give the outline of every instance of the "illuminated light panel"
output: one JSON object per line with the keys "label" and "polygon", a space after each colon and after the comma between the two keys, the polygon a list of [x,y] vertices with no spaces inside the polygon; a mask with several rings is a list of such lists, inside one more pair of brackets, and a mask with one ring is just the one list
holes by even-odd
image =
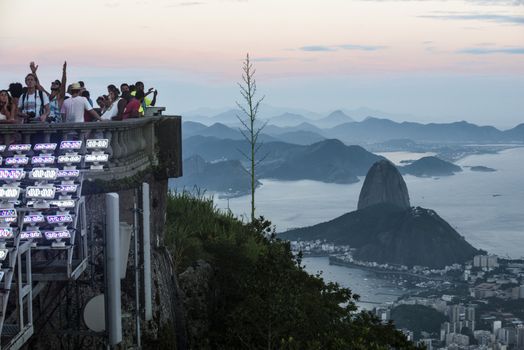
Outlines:
{"label": "illuminated light panel", "polygon": [[19,152],[30,151],[31,149],[31,144],[10,144],[8,148],[9,151]]}
{"label": "illuminated light panel", "polygon": [[86,141],[86,148],[89,149],[104,149],[108,147],[109,145],[109,140],[107,139],[89,139],[87,140]]}
{"label": "illuminated light panel", "polygon": [[53,151],[56,149],[57,145],[56,143],[42,143],[34,145],[34,149],[36,151],[42,151],[44,150],[49,151]]}
{"label": "illuminated light panel", "polygon": [[10,227],[3,227],[1,228],[0,229],[0,239],[9,239],[13,237],[13,229]]}
{"label": "illuminated light panel", "polygon": [[4,152],[6,148],[6,145],[0,145],[0,152]]}
{"label": "illuminated light panel", "polygon": [[73,218],[72,215],[68,214],[60,214],[58,215],[50,215],[46,216],[46,219],[49,224],[65,223],[69,223],[73,222]]}
{"label": "illuminated light panel", "polygon": [[5,164],[8,165],[27,165],[29,161],[29,158],[24,156],[15,156],[13,157],[9,157],[5,159]]}
{"label": "illuminated light panel", "polygon": [[17,199],[19,196],[20,192],[20,188],[16,187],[0,187],[0,198],[3,199]]}
{"label": "illuminated light panel", "polygon": [[42,238],[42,233],[38,230],[25,230],[27,231],[22,231],[20,234],[20,239],[26,240],[29,239],[35,239]]}
{"label": "illuminated light panel", "polygon": [[58,156],[58,158],[57,162],[62,164],[63,163],[77,163],[81,162],[81,155],[75,154],[65,154],[67,155],[62,155]]}
{"label": "illuminated light panel", "polygon": [[0,251],[0,261],[1,261],[5,260],[7,256],[9,251],[8,250],[7,248],[1,248]]}
{"label": "illuminated light panel", "polygon": [[53,180],[57,178],[58,173],[58,169],[54,168],[34,168],[30,173],[30,178],[33,179],[38,179]]}
{"label": "illuminated light panel", "polygon": [[0,156],[0,164],[3,162],[3,158],[4,157]]}
{"label": "illuminated light panel", "polygon": [[13,217],[16,218],[17,216],[17,214],[16,209],[0,209],[0,217],[4,218],[9,217],[9,218]]}
{"label": "illuminated light panel", "polygon": [[80,172],[79,170],[74,170],[74,169],[72,170],[58,170],[57,177],[60,178],[75,178],[79,176]]}
{"label": "illuminated light panel", "polygon": [[55,196],[55,188],[53,187],[42,187],[30,186],[26,188],[26,192],[25,194],[26,198],[32,198],[49,199],[53,199]]}
{"label": "illuminated light panel", "polygon": [[24,224],[32,224],[41,223],[45,222],[45,218],[44,215],[40,214],[30,214],[24,216],[24,221],[23,219]]}
{"label": "illuminated light panel", "polygon": [[20,180],[24,178],[26,174],[24,170],[22,169],[0,169],[0,180]]}
{"label": "illuminated light panel", "polygon": [[62,199],[58,200],[55,200],[48,202],[52,205],[56,206],[60,208],[71,208],[75,207],[75,200],[71,199]]}
{"label": "illuminated light panel", "polygon": [[107,162],[109,157],[109,155],[107,154],[86,154],[85,157],[85,161],[88,162],[92,163],[97,162]]}
{"label": "illuminated light panel", "polygon": [[50,164],[54,163],[55,159],[55,157],[50,155],[41,155],[39,156],[33,156],[31,162],[33,164]]}
{"label": "illuminated light panel", "polygon": [[77,185],[75,184],[67,184],[65,185],[58,185],[56,188],[57,192],[59,192],[72,193],[77,191]]}
{"label": "illuminated light panel", "polygon": [[46,239],[50,240],[57,239],[71,238],[71,232],[70,234],[69,230],[61,230],[59,231],[45,231],[44,234],[46,238]]}
{"label": "illuminated light panel", "polygon": [[0,223],[7,223],[9,224],[14,223],[18,220],[17,219],[16,217],[9,217],[1,218],[0,216]]}
{"label": "illuminated light panel", "polygon": [[81,149],[82,145],[82,141],[76,140],[74,141],[62,141],[60,144],[60,149],[62,150],[66,149],[67,150],[76,150]]}

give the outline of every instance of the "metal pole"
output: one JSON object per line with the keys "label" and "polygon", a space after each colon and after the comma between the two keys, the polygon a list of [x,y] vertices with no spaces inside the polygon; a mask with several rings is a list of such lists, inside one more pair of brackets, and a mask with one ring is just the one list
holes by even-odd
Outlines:
{"label": "metal pole", "polygon": [[136,311],[135,315],[136,327],[136,336],[137,348],[140,349],[141,347],[140,321],[139,287],[139,271],[138,260],[139,256],[138,251],[138,212],[137,203],[138,197],[137,195],[138,189],[135,189],[134,193],[133,216],[133,224],[134,246],[134,261],[135,283],[135,305]]}
{"label": "metal pole", "polygon": [[108,342],[110,346],[114,346],[122,341],[122,326],[121,303],[120,268],[120,259],[119,198],[118,194],[114,193],[105,194],[106,213],[105,254],[105,268],[106,272],[105,277],[106,286],[105,291],[105,301],[106,327],[108,334]]}
{"label": "metal pole", "polygon": [[148,183],[142,183],[142,210],[143,228],[142,226],[143,234],[143,268],[144,290],[144,298],[145,320],[148,321],[152,320],[152,301],[151,294],[152,296],[151,281],[151,263],[150,240],[150,191]]}

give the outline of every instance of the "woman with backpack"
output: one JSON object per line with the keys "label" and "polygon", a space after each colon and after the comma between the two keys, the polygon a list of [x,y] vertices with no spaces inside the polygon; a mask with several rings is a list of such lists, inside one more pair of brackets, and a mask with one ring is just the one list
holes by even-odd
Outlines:
{"label": "woman with backpack", "polygon": [[33,73],[29,73],[25,79],[27,90],[19,99],[18,104],[19,116],[26,122],[37,122],[39,121],[44,122],[47,118],[50,112],[49,104],[49,100],[46,94],[37,89],[37,78]]}

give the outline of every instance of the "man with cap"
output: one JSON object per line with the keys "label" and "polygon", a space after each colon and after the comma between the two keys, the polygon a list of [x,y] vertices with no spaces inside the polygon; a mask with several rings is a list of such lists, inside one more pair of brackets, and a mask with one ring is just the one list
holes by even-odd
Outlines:
{"label": "man with cap", "polygon": [[93,120],[100,120],[100,116],[98,114],[89,103],[85,97],[80,96],[80,91],[83,89],[79,83],[72,83],[71,86],[71,98],[65,100],[62,105],[61,112],[64,116],[64,122],[84,122],[84,112],[88,112]]}

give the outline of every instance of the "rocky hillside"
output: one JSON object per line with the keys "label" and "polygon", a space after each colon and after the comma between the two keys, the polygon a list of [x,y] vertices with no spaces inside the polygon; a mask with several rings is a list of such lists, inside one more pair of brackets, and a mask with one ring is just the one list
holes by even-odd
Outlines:
{"label": "rocky hillside", "polygon": [[368,172],[359,196],[358,209],[363,209],[369,206],[380,203],[389,203],[405,209],[410,208],[409,196],[407,186],[397,168],[390,162],[386,160],[381,160],[373,165]]}
{"label": "rocky hillside", "polygon": [[473,247],[452,227],[433,210],[410,206],[407,187],[399,172],[392,163],[383,160],[374,164],[368,173],[361,192],[357,211],[350,212],[330,221],[308,227],[291,230],[284,233],[280,237],[291,240],[309,240],[324,239],[339,245],[349,245],[356,249],[353,257],[359,260],[398,264],[410,266],[418,265],[439,268],[456,263],[463,263],[480,252]]}
{"label": "rocky hillside", "polygon": [[424,157],[408,165],[401,167],[400,170],[403,174],[410,174],[416,176],[445,176],[454,175],[454,173],[462,171],[461,167],[433,156]]}

